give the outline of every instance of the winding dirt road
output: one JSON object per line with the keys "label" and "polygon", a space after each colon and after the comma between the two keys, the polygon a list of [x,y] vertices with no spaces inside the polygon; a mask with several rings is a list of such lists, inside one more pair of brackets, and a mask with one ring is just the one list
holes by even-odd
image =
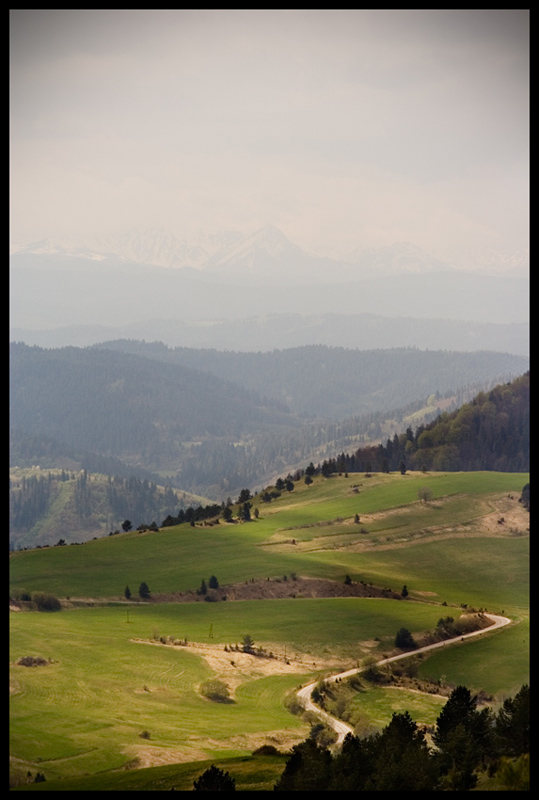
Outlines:
{"label": "winding dirt road", "polygon": [[[505,617],[491,614],[484,614],[488,619],[492,620],[492,625],[485,628],[419,648],[380,660],[377,664],[382,665],[438,648],[453,644],[460,641],[489,632],[509,624],[511,620]],[[336,731],[338,738],[334,746],[341,745],[347,733],[353,733],[353,729],[343,721],[329,715],[312,702],[311,695],[317,682],[313,682],[299,689],[297,696],[303,702],[305,709],[314,712]],[[328,683],[351,676],[362,671],[365,668],[354,668],[325,679]]]}

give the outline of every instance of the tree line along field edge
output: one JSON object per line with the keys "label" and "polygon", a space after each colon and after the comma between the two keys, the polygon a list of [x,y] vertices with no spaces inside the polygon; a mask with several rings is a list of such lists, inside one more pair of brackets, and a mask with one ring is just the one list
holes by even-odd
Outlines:
{"label": "tree line along field edge", "polygon": [[[135,532],[97,539],[80,546],[56,547],[10,553],[10,579],[12,587],[53,592],[61,597],[72,596],[112,598],[121,597],[126,584],[136,589],[141,581],[145,581],[154,592],[195,590],[202,578],[216,571],[219,563],[219,581],[223,583],[276,576],[294,570],[300,574],[323,574],[337,579],[350,571],[345,560],[358,561],[355,554],[342,554],[340,570],[332,565],[332,554],[303,554],[300,547],[283,552],[260,546],[279,530],[297,526],[299,542],[304,532],[303,525],[314,525],[313,531],[318,535],[317,522],[332,521],[338,513],[352,518],[357,509],[363,514],[389,511],[395,507],[418,508],[417,491],[423,484],[432,487],[434,499],[462,494],[468,503],[497,492],[520,494],[530,475],[520,473],[443,473],[429,475],[375,476],[371,484],[361,475],[320,479],[312,486],[280,498],[267,509],[261,505],[259,518],[243,524],[222,523],[213,527],[182,525],[144,534]],[[429,506],[423,513],[434,513]],[[294,532],[285,533],[292,540]],[[353,494],[358,484],[360,493]]]}

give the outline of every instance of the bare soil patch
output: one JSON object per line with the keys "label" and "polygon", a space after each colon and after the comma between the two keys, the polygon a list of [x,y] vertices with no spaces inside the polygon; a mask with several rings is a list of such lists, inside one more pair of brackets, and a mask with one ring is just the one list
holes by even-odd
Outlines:
{"label": "bare soil patch", "polygon": [[165,766],[171,764],[192,762],[193,761],[204,760],[208,758],[207,752],[195,745],[192,749],[189,745],[184,748],[171,748],[148,744],[140,744],[127,747],[124,752],[133,759],[128,763],[124,769],[142,768],[160,766]]}
{"label": "bare soil patch", "polygon": [[226,740],[207,739],[207,737],[195,736],[190,737],[184,748],[165,748],[150,744],[139,744],[130,746],[125,752],[133,758],[133,764],[127,768],[141,768],[206,760],[208,759],[208,750],[217,751],[221,750],[225,753],[231,749],[244,749],[251,752],[264,745],[271,744],[282,752],[286,752],[305,739],[305,731],[296,732],[288,730],[277,730],[259,733],[237,735]]}
{"label": "bare soil patch", "polygon": [[493,510],[480,519],[479,523],[480,529],[484,532],[496,535],[523,535],[529,531],[530,521],[530,517],[529,513],[519,501],[517,495],[508,495],[489,500],[489,505]]}
{"label": "bare soil patch", "polygon": [[[276,645],[280,652],[272,658],[231,650],[224,651],[224,644],[210,644],[190,642],[186,645],[170,644],[165,644],[158,641],[134,639],[133,642],[185,650],[203,657],[217,678],[225,683],[230,691],[232,699],[238,686],[246,682],[269,676],[287,674],[303,674],[313,668],[313,662],[308,660],[306,656],[294,653],[288,653],[286,657],[282,654],[282,645]],[[264,643],[266,650],[270,653],[270,645]],[[145,691],[155,691],[151,687]],[[320,658],[317,665],[320,666]]]}
{"label": "bare soil patch", "polygon": [[402,599],[400,594],[384,587],[378,587],[362,582],[353,582],[348,583],[316,578],[283,576],[282,578],[253,579],[245,582],[220,587],[216,590],[208,590],[207,595],[200,595],[195,591],[181,592],[164,594],[156,593],[152,595],[151,602],[159,603],[168,602],[205,602],[207,597],[210,602],[268,599],[307,598],[375,597],[381,597],[395,599]]}

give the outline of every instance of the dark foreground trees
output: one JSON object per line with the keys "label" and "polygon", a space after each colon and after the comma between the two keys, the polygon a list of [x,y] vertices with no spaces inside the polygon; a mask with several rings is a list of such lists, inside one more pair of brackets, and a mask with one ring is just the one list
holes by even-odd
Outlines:
{"label": "dark foreground trees", "polygon": [[504,702],[496,717],[496,731],[498,746],[501,751],[510,756],[517,757],[530,752],[530,691],[528,685],[523,685],[514,698],[507,698]]}
{"label": "dark foreground trees", "polygon": [[329,749],[319,746],[313,738],[293,747],[282,776],[274,787],[275,791],[468,791],[476,786],[478,770],[487,768],[490,776],[500,769],[500,780],[503,785],[505,773],[519,787],[525,784],[525,771],[529,750],[529,721],[530,715],[529,688],[526,684],[516,696],[505,701],[501,709],[495,714],[489,707],[477,710],[477,700],[465,686],[459,686],[453,691],[437,720],[433,739],[436,746],[430,749],[423,733],[407,712],[393,714],[391,721],[382,732],[360,739],[350,734],[345,739],[340,751],[333,754]]}
{"label": "dark foreground trees", "polygon": [[488,765],[489,770],[493,775],[500,765],[513,758],[529,754],[530,698],[528,685],[523,685],[515,697],[506,699],[497,714],[488,707],[477,709],[477,700],[465,686],[458,686],[452,693],[438,717],[433,740],[437,748],[435,756],[440,774],[440,786],[441,790],[466,791],[474,788],[477,782],[477,769]]}
{"label": "dark foreground trees", "polygon": [[304,742],[293,746],[291,756],[280,779],[274,787],[274,791],[326,791],[331,788],[332,758],[330,751],[324,747],[319,747],[313,739],[308,739]]}
{"label": "dark foreground trees", "polygon": [[236,791],[235,779],[230,776],[228,772],[225,772],[213,765],[203,773],[194,783],[193,791]]}
{"label": "dark foreground trees", "polygon": [[494,719],[490,709],[476,710],[477,700],[465,686],[458,686],[452,693],[439,715],[433,740],[438,750],[436,756],[441,776],[441,784],[446,790],[465,791],[472,789],[477,784],[477,778],[474,772],[480,763],[494,758],[496,753],[494,729]]}
{"label": "dark foreground trees", "polygon": [[385,791],[393,790],[406,791],[435,790],[437,779],[436,766],[430,755],[422,732],[418,729],[408,713],[394,714],[390,723],[383,732],[361,740],[349,734],[345,739],[341,752],[333,756],[327,748],[320,747],[311,739],[293,747],[291,756],[279,781],[274,788],[278,791]]}

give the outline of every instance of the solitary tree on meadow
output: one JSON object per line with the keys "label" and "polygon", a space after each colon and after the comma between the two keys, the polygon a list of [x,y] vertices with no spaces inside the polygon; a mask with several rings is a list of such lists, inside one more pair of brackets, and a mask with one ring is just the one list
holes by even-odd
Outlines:
{"label": "solitary tree on meadow", "polygon": [[150,595],[150,591],[148,586],[146,582],[142,582],[139,587],[139,596],[143,599],[149,599]]}
{"label": "solitary tree on meadow", "polygon": [[413,649],[417,647],[417,645],[410,631],[403,627],[397,632],[395,640],[395,646],[401,649]]}
{"label": "solitary tree on meadow", "polygon": [[420,501],[425,504],[433,498],[433,494],[431,489],[427,487],[422,487],[417,491],[417,496]]}

